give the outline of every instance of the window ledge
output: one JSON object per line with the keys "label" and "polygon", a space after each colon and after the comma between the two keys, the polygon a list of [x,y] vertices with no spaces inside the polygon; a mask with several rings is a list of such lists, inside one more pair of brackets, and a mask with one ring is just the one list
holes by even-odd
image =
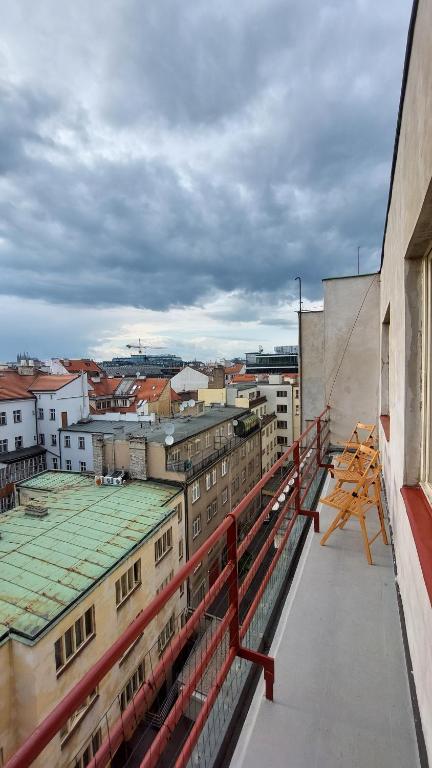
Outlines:
{"label": "window ledge", "polygon": [[96,636],[95,632],[94,632],[85,639],[85,640],[69,659],[65,663],[62,667],[56,670],[56,675],[58,679],[70,666],[73,662]]}
{"label": "window ledge", "polygon": [[387,442],[391,441],[390,440],[390,416],[388,415],[382,415],[384,414],[380,415],[380,420]]}
{"label": "window ledge", "polygon": [[432,605],[432,508],[424,492],[420,486],[402,486],[401,492],[405,505],[420,563],[426,588]]}
{"label": "window ledge", "polygon": [[118,611],[126,604],[129,599],[137,590],[142,585],[142,581],[138,581],[133,587],[127,594],[116,606],[117,611]]}

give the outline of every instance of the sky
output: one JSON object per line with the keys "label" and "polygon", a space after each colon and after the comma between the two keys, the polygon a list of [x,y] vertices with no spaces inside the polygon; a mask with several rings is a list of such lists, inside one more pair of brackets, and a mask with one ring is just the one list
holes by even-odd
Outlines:
{"label": "sky", "polygon": [[304,309],[320,307],[323,277],[356,274],[359,244],[362,273],[378,270],[410,8],[409,0],[186,0],[73,0],[3,0],[0,39],[0,360],[12,360],[22,351],[41,358],[92,356],[98,360],[128,354],[125,344],[143,342],[190,359],[217,360],[297,341],[298,276],[302,277]]}

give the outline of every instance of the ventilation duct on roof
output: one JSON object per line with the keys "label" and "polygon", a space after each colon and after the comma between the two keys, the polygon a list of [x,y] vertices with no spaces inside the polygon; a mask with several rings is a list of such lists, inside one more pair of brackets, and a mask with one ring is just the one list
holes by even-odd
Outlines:
{"label": "ventilation duct on roof", "polygon": [[27,516],[40,518],[48,515],[48,508],[40,505],[28,504],[25,508],[25,515]]}

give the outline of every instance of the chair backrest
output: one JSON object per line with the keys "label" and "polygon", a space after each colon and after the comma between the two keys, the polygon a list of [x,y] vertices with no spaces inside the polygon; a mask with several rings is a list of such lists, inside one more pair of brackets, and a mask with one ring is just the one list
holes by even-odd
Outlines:
{"label": "chair backrest", "polygon": [[381,470],[379,451],[368,446],[360,445],[354,456],[352,464],[352,468],[357,470],[360,474],[360,478],[353,493],[358,494],[363,488],[367,488],[374,482],[376,482]]}
{"label": "chair backrest", "polygon": [[353,430],[350,442],[356,442],[360,444],[373,446],[375,442],[374,433],[376,428],[376,424],[366,424],[361,422],[357,422]]}

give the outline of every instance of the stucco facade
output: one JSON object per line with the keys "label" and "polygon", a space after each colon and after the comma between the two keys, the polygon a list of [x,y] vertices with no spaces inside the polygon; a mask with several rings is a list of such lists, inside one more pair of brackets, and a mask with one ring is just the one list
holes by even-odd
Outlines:
{"label": "stucco facade", "polygon": [[[31,642],[21,639],[11,631],[9,637],[0,644],[0,680],[2,684],[2,705],[0,709],[0,747],[6,760],[39,723],[96,661],[138,614],[154,597],[158,589],[171,578],[181,564],[178,557],[179,540],[184,538],[184,516],[183,493],[169,488],[170,499],[165,512],[161,512],[160,521],[127,555],[122,557],[106,575],[96,581],[91,588],[57,617],[47,621],[46,629]],[[60,768],[70,764],[81,752],[91,735],[101,728],[102,736],[106,735],[106,715],[111,726],[120,714],[119,695],[142,660],[147,674],[159,661],[158,637],[171,616],[175,616],[175,627],[178,632],[181,615],[186,606],[186,589],[182,594],[176,593],[134,646],[100,683],[96,695],[69,733],[56,736],[33,765]],[[94,611],[94,631],[91,636],[60,671],[56,668],[55,643],[92,606]],[[117,604],[117,581],[140,560],[140,582],[121,603]],[[171,547],[159,562],[155,562],[155,543],[169,528],[172,533]],[[20,503],[37,502],[40,494],[37,487],[19,487]],[[11,514],[21,514],[19,508]]]}

